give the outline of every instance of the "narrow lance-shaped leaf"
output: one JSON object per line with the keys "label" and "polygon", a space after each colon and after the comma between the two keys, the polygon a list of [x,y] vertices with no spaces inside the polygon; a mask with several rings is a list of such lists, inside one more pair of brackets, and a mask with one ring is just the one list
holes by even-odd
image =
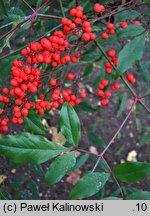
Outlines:
{"label": "narrow lance-shaped leaf", "polygon": [[118,64],[117,71],[117,77],[119,76],[132,67],[136,62],[136,61],[141,59],[143,55],[145,44],[145,34],[144,34],[135,38],[126,44],[124,48],[123,48],[119,54]]}
{"label": "narrow lance-shaped leaf", "polygon": [[54,184],[60,181],[64,175],[70,171],[75,165],[76,161],[76,154],[75,152],[72,152],[65,154],[55,159],[50,166],[46,174],[45,179],[46,183],[49,184]]}
{"label": "narrow lance-shaped leaf", "polygon": [[85,175],[80,179],[72,190],[70,196],[71,199],[81,199],[92,196],[93,195],[99,192],[99,190],[103,188],[105,184],[109,177],[109,174],[107,173],[101,172],[103,173],[94,172],[96,173],[89,173]]}
{"label": "narrow lance-shaped leaf", "polygon": [[56,156],[66,150],[66,148],[58,145],[56,145],[45,138],[41,136],[28,133],[21,133],[15,136],[11,135],[3,136],[0,140],[0,153],[11,159],[16,162],[21,163],[35,163],[39,164],[44,162]]}
{"label": "narrow lance-shaped leaf", "polygon": [[76,113],[72,107],[67,103],[65,104],[64,104],[61,110],[59,123],[60,129],[63,134],[69,143],[73,145],[73,146],[77,146],[81,136],[80,121]]}
{"label": "narrow lance-shaped leaf", "polygon": [[28,116],[24,118],[23,127],[29,131],[33,132],[37,134],[43,135],[47,133],[48,131],[42,123],[41,120],[40,116],[34,111],[30,111]]}
{"label": "narrow lance-shaped leaf", "polygon": [[119,165],[114,168],[113,173],[118,179],[124,182],[136,182],[148,176],[150,176],[150,165],[149,163],[137,162],[126,162],[128,163],[124,163]]}
{"label": "narrow lance-shaped leaf", "polygon": [[150,200],[150,191],[138,191],[140,192],[135,192],[129,195],[128,194],[126,198],[128,199],[126,200]]}

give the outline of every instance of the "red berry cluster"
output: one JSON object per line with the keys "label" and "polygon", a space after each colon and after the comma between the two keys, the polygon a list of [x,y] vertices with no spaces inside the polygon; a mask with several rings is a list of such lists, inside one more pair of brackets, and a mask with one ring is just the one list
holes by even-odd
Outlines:
{"label": "red berry cluster", "polygon": [[[23,124],[24,117],[28,116],[30,109],[35,108],[40,116],[53,108],[55,109],[66,102],[73,106],[80,103],[80,100],[86,98],[86,92],[79,90],[78,92],[75,88],[75,93],[72,87],[78,82],[78,78],[74,73],[70,72],[66,75],[66,80],[61,79],[65,76],[61,76],[57,79],[55,73],[52,73],[42,72],[41,68],[41,63],[49,65],[52,71],[50,72],[54,72],[58,69],[62,69],[64,65],[71,62],[76,63],[81,54],[82,48],[74,46],[73,47],[69,39],[73,35],[77,37],[81,31],[81,36],[80,40],[83,42],[88,42],[96,39],[96,35],[92,31],[92,26],[94,22],[89,22],[87,17],[84,13],[83,7],[79,6],[70,10],[70,19],[65,17],[61,19],[61,23],[64,29],[56,31],[48,38],[43,38],[38,42],[33,41],[27,44],[27,47],[21,50],[22,60],[14,60],[11,70],[12,74],[12,78],[10,82],[11,89],[3,88],[0,95],[0,100],[3,104],[5,108],[0,108],[0,131],[4,132],[8,131],[8,122],[10,121],[14,124]],[[101,98],[101,105],[106,106],[109,102],[109,98],[111,97],[111,93],[108,89],[110,85],[111,91],[116,90],[120,87],[118,83],[111,85],[110,84],[107,79],[101,81],[98,86],[99,89],[96,94]],[[107,75],[111,73],[113,68],[112,65],[117,66],[118,60],[116,56],[116,52],[114,49],[110,49],[107,54],[110,60],[105,63],[106,71]],[[106,31],[101,34],[103,39],[107,40],[110,35],[115,35],[115,28],[114,24],[109,22],[106,26]],[[43,77],[50,78],[49,83],[48,92],[41,94],[41,89],[43,86]],[[105,12],[105,7],[97,2],[94,6],[94,11],[99,19],[96,13],[101,13]],[[129,82],[133,84],[135,83],[135,79],[132,74],[127,74],[126,77]],[[36,94],[38,99],[33,103],[31,98],[32,94]],[[120,28],[126,28],[128,25],[127,21],[120,24]],[[65,87],[65,81],[69,81],[72,86],[68,88]],[[131,23],[138,25],[141,23],[137,20],[135,20]]]}
{"label": "red berry cluster", "polygon": [[127,73],[126,75],[126,79],[132,84],[133,84],[137,81],[136,80],[132,74]]}
{"label": "red berry cluster", "polygon": [[118,58],[116,56],[116,51],[114,49],[110,49],[107,54],[110,59],[111,63],[108,61],[105,63],[105,70],[106,74],[111,74],[112,72],[113,66],[111,65],[114,65],[116,67],[118,64]]}
{"label": "red berry cluster", "polygon": [[105,7],[102,5],[98,3],[97,3],[95,4],[94,5],[94,11],[97,13],[101,13],[105,12]]}
{"label": "red berry cluster", "polygon": [[[97,95],[100,97],[101,101],[100,101],[102,106],[104,106],[108,105],[109,101],[110,96],[111,98],[111,93],[108,89],[109,81],[107,79],[103,79],[98,85],[99,90],[97,91]],[[120,87],[121,86],[117,83],[116,83],[111,86],[111,90],[118,90]],[[107,91],[106,89],[107,87]]]}

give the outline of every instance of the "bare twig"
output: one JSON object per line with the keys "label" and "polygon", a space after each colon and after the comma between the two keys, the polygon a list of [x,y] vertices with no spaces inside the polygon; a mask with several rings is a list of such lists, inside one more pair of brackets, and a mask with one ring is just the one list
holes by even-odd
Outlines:
{"label": "bare twig", "polygon": [[146,112],[149,112],[150,114],[150,109],[141,101],[138,102],[148,111]]}
{"label": "bare twig", "polygon": [[124,193],[118,181],[115,176],[114,176],[110,166],[109,165],[105,158],[104,157],[102,158],[109,170],[112,176],[118,187],[120,191],[120,193],[122,197],[123,200],[125,197]]}
{"label": "bare twig", "polygon": [[103,156],[110,147],[120,132],[125,124],[129,118],[133,110],[135,105],[136,105],[137,101],[136,99],[134,102],[135,103],[133,103],[131,108],[128,114],[124,120],[115,134],[110,141],[106,147],[102,152],[100,155],[100,156],[95,165],[92,171],[93,173],[97,167],[97,166],[99,162],[102,158]]}

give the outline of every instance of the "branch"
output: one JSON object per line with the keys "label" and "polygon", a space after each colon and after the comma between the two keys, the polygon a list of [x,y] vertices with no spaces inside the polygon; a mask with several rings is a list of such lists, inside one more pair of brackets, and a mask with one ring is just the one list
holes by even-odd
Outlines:
{"label": "branch", "polygon": [[150,113],[150,109],[141,101],[138,101],[147,111],[148,112]]}
{"label": "branch", "polygon": [[115,176],[114,176],[110,166],[109,165],[105,158],[104,157],[102,158],[109,170],[111,174],[114,179],[114,180],[116,183],[120,191],[120,193],[122,197],[123,201],[125,197],[125,196],[123,191],[118,181]]}
{"label": "branch", "polygon": [[21,22],[16,26],[9,31],[1,37],[0,38],[0,42],[2,40],[10,34],[18,29],[22,27],[22,25],[26,23],[27,21],[32,20],[34,19],[32,18],[35,18],[40,10],[44,7],[46,6],[46,5],[49,1],[50,0],[46,0],[37,10],[35,10],[33,14],[29,15],[26,19]]}
{"label": "branch", "polygon": [[110,147],[120,132],[125,124],[129,118],[133,110],[135,105],[136,105],[137,101],[136,99],[134,102],[135,103],[133,103],[131,108],[128,114],[124,120],[115,134],[110,141],[106,147],[102,152],[99,157],[99,158],[96,163],[92,171],[93,173],[97,167],[98,164],[103,157],[103,156]]}

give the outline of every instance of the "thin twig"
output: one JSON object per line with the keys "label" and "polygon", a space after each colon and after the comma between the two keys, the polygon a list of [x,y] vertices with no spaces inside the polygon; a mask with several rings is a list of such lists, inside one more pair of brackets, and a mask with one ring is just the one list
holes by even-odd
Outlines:
{"label": "thin twig", "polygon": [[13,24],[13,22],[11,22],[9,23],[4,25],[0,27],[0,29],[7,27]]}
{"label": "thin twig", "polygon": [[100,156],[95,165],[92,171],[93,173],[97,167],[98,163],[99,163],[103,156],[110,147],[120,132],[125,124],[129,118],[133,110],[135,105],[136,105],[137,101],[136,99],[134,102],[135,103],[133,103],[131,108],[128,114],[124,120],[115,134],[110,141],[106,147],[102,152],[100,155]]}
{"label": "thin twig", "polygon": [[148,111],[146,112],[149,112],[150,114],[150,109],[141,101],[138,102]]}
{"label": "thin twig", "polygon": [[24,3],[34,12],[35,11],[27,1],[23,0]]}
{"label": "thin twig", "polygon": [[142,99],[150,96],[150,92],[149,94],[144,95],[140,97]]}
{"label": "thin twig", "polygon": [[110,141],[106,148],[105,148],[101,154],[103,156],[108,149],[114,141],[122,129],[125,124],[129,118],[137,102],[135,99],[134,103],[133,103],[131,108],[128,114],[122,123],[117,131],[113,137]]}
{"label": "thin twig", "polygon": [[49,18],[62,19],[63,17],[56,16],[52,15],[44,14],[39,14],[39,13],[36,15],[43,17]]}
{"label": "thin twig", "polygon": [[114,176],[110,166],[109,165],[105,158],[104,157],[102,158],[109,170],[112,176],[118,187],[120,191],[120,193],[122,197],[123,200],[125,197],[124,193],[118,181],[115,176]]}

